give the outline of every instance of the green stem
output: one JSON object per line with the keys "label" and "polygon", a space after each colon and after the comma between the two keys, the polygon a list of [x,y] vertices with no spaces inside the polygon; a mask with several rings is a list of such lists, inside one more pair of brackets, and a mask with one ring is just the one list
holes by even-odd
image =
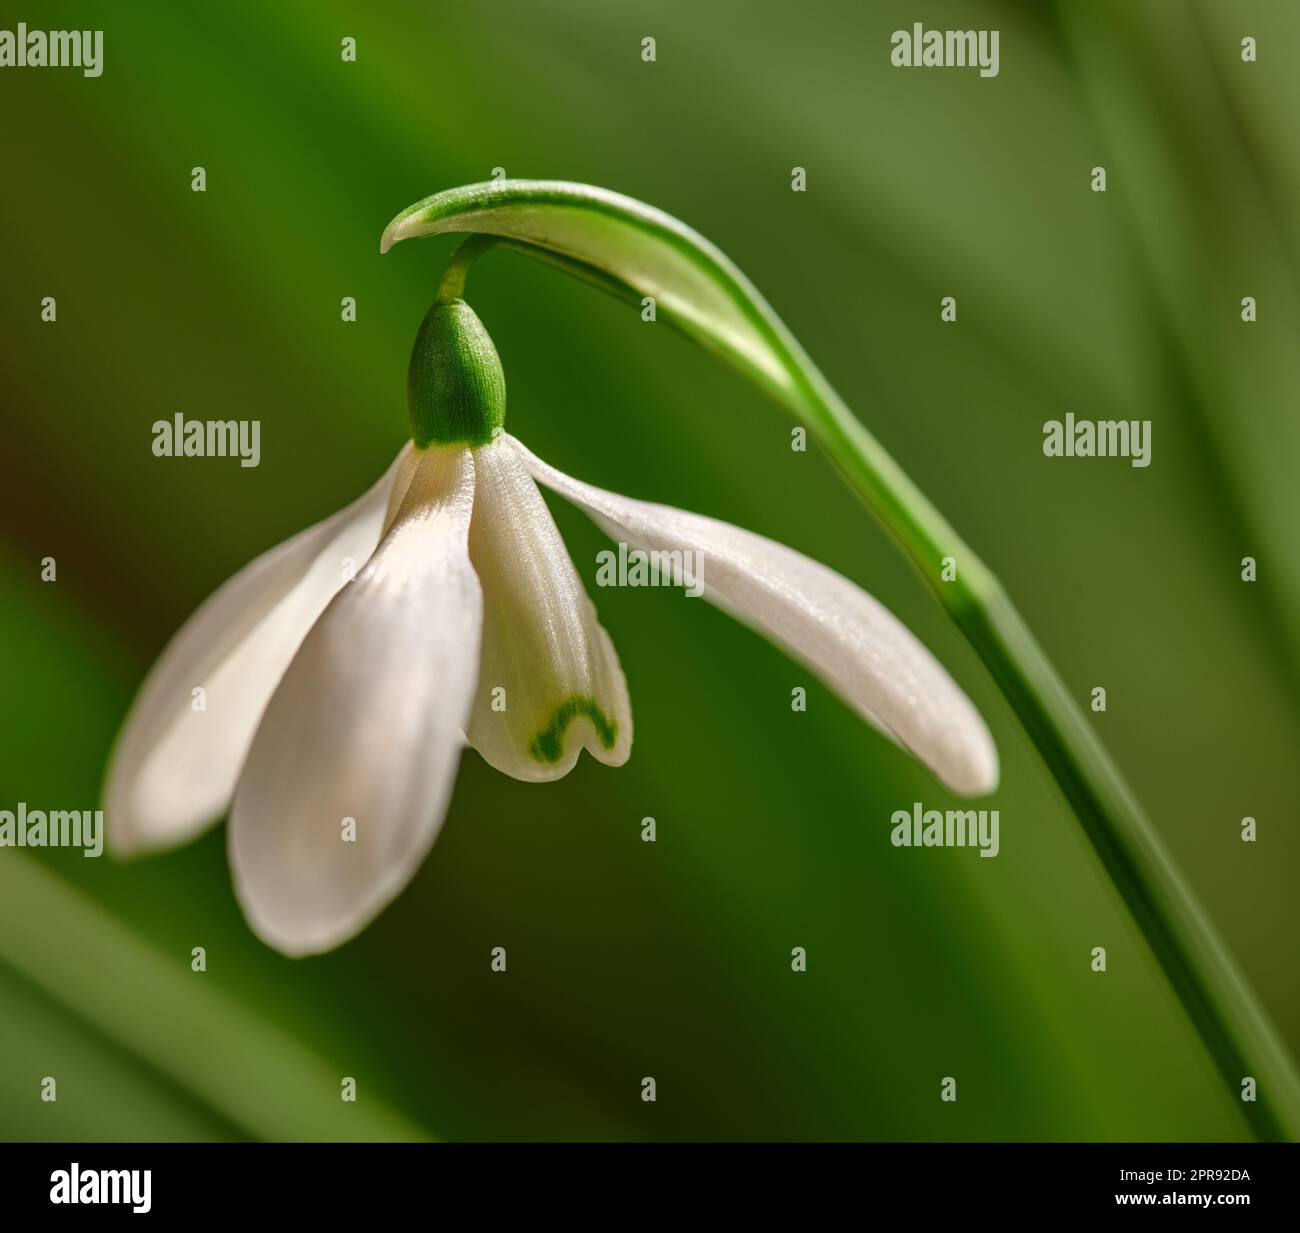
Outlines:
{"label": "green stem", "polygon": [[478,233],[470,236],[457,247],[442,278],[436,298],[437,303],[445,304],[463,298],[470,267],[479,256],[497,245],[498,237],[483,233]]}
{"label": "green stem", "polygon": [[1201,1037],[1231,1093],[1240,1098],[1243,1078],[1255,1078],[1258,1097],[1239,1106],[1259,1138],[1292,1140],[1300,1136],[1296,1115],[1300,1092],[1291,1058],[1219,935],[1087,721],[1006,595],[1000,591],[953,615],[1005,693],[1074,810],[1092,844]]}
{"label": "green stem", "polygon": [[[1220,937],[1091,727],[997,580],[823,380],[810,380],[803,391],[821,414],[813,419],[817,436],[850,483],[914,561],[994,677],[1063,792],[1232,1093],[1239,1094],[1244,1077],[1256,1079],[1257,1099],[1240,1103],[1244,1116],[1260,1139],[1300,1138],[1300,1086],[1289,1054]],[[944,556],[957,561],[957,579],[942,581],[939,564]]]}

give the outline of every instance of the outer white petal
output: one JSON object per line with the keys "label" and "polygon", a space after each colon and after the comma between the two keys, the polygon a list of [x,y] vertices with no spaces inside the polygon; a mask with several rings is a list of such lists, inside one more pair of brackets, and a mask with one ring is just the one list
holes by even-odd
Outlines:
{"label": "outer white petal", "polygon": [[520,780],[553,780],[570,772],[583,747],[606,765],[623,765],[631,751],[632,723],[626,684],[613,645],[601,625],[542,495],[510,442],[498,441],[476,450],[476,499],[470,534],[470,555],[484,592],[484,626],[479,684],[468,731],[469,742],[493,767]]}
{"label": "outer white petal", "polygon": [[[477,675],[481,625],[481,591],[468,557],[467,539],[474,496],[474,462],[469,450],[433,447],[420,453],[405,496],[380,546],[355,581],[336,596],[305,639],[264,713],[236,791],[227,835],[234,886],[250,925],[267,943],[292,956],[329,950],[358,932],[402,890],[432,846],[450,797]],[[355,819],[355,841],[345,842],[343,823]]]}
{"label": "outer white petal", "polygon": [[998,783],[998,756],[990,733],[973,705],[929,651],[880,603],[839,574],[785,546],[721,521],[672,508],[620,496],[570,478],[541,461],[514,438],[509,438],[535,479],[586,509],[611,537],[643,551],[694,551],[702,554],[703,596],[779,644],[816,673],[867,720],[921,760],[953,791],[974,796],[992,791]]}
{"label": "outer white petal", "polygon": [[[119,853],[174,845],[188,840],[225,814],[260,715],[306,633],[347,578],[369,558],[379,540],[389,494],[402,469],[408,445],[376,485],[351,505],[258,557],[209,597],[174,636],[144,681],[125,722],[107,769],[104,797],[110,844]],[[193,690],[203,689],[205,709],[193,710]]]}

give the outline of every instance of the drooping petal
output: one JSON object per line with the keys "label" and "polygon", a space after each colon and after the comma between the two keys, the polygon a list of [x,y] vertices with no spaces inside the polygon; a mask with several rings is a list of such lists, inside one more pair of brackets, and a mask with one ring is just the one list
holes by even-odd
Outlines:
{"label": "drooping petal", "polygon": [[701,587],[704,597],[780,645],[819,676],[870,723],[921,760],[955,792],[974,796],[992,791],[998,782],[998,756],[990,733],[974,706],[929,651],[881,604],[843,576],[785,546],[724,522],[662,505],[631,499],[583,483],[552,468],[511,437],[507,437],[535,479],[584,508],[609,535],[642,552],[677,553],[675,569]]}
{"label": "drooping petal", "polygon": [[628,759],[633,733],[627,688],[613,645],[601,625],[542,495],[510,443],[498,440],[475,451],[477,492],[470,534],[470,555],[484,592],[484,620],[480,678],[468,732],[470,743],[495,769],[528,782],[557,779],[571,771],[583,746],[604,764],[621,765]]}
{"label": "drooping petal", "polygon": [[453,786],[478,670],[482,593],[470,562],[467,541],[474,496],[474,459],[466,449],[432,447],[419,453],[406,493],[382,542],[356,579],[336,596],[307,635],[265,711],[238,783],[229,823],[229,852],[235,889],[250,925],[267,943],[291,956],[332,949],[358,932],[402,890],[426,855],[440,827]]}
{"label": "drooping petal", "polygon": [[175,845],[194,837],[227,812],[238,774],[262,711],[303,638],[331,598],[366,561],[378,543],[391,488],[400,476],[408,445],[376,485],[351,505],[258,557],[210,596],[174,636],[144,681],[125,722],[108,767],[104,795],[109,841],[119,854]]}

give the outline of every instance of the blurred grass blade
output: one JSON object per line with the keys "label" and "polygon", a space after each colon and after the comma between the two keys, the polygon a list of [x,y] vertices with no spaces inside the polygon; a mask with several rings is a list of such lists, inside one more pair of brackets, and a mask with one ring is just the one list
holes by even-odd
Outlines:
{"label": "blurred grass blade", "polygon": [[[1107,753],[996,579],[851,412],[749,280],[721,251],[685,224],[648,205],[598,187],[560,182],[516,180],[469,185],[434,195],[398,214],[382,234],[381,251],[406,238],[461,232],[493,236],[616,293],[655,297],[657,314],[734,364],[808,428],[886,529],[896,538],[982,658],[1054,777],[1210,1053],[1235,1103],[1246,1075],[1258,1084],[1258,1098],[1238,1105],[1259,1137],[1300,1139],[1300,1083],[1288,1052]],[[941,582],[940,562],[947,556],[957,561],[957,580]]]}
{"label": "blurred grass blade", "polygon": [[[93,1031],[107,1038],[251,1137],[277,1141],[330,1140],[423,1140],[430,1134],[366,1094],[362,1079],[355,1104],[340,1099],[340,1081],[350,1070],[333,1067],[217,989],[209,976],[191,973],[187,956],[167,959],[35,859],[9,850],[0,861],[0,963],[6,964]],[[41,1076],[33,1076],[33,1094]]]}

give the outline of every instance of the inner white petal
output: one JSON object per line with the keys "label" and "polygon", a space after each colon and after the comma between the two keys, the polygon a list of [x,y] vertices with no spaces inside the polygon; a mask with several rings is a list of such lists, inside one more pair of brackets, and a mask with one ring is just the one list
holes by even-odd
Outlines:
{"label": "inner white petal", "polygon": [[532,781],[552,780],[568,773],[584,747],[601,762],[620,766],[631,753],[632,719],[626,684],[613,646],[600,622],[542,495],[514,449],[503,440],[476,450],[478,490],[470,536],[470,555],[484,589],[484,632],[480,681],[468,732],[470,743],[492,766],[514,777]]}

